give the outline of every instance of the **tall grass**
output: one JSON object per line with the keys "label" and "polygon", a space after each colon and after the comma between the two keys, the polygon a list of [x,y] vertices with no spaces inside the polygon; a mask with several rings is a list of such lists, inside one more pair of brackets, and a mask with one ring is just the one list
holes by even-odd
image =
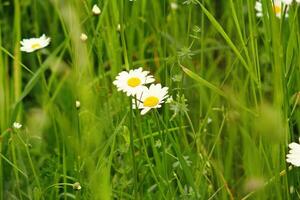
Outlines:
{"label": "tall grass", "polygon": [[[298,141],[300,121],[299,103],[300,99],[300,57],[299,6],[295,2],[289,9],[289,17],[278,18],[273,14],[272,1],[262,0],[264,16],[260,18],[256,17],[253,0],[218,1],[198,0],[177,1],[165,0],[105,0],[101,1],[87,0],[19,0],[9,1],[1,0],[0,5],[0,149],[0,200],[13,199],[219,199],[299,199],[299,169],[290,167],[285,160],[288,142]],[[116,89],[112,82],[120,71],[139,67],[151,71],[157,81],[169,87],[169,93],[175,101],[142,116],[139,111],[131,108],[131,100]],[[50,46],[32,53],[20,52],[20,42],[22,38],[38,37],[44,33],[51,38]],[[101,8],[101,14],[97,16],[90,10],[95,3]],[[12,124],[17,121],[23,125],[21,129],[13,128]],[[80,33],[85,33],[89,38],[84,42],[80,40]],[[171,3],[177,3],[178,9],[172,9]],[[77,100],[81,103],[79,109],[74,105]]]}

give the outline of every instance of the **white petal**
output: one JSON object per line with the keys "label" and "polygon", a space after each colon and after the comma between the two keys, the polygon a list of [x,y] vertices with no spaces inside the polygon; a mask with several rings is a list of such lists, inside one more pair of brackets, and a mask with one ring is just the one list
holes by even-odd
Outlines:
{"label": "white petal", "polygon": [[258,11],[262,12],[262,4],[261,3],[257,1],[255,4],[255,9]]}
{"label": "white petal", "polygon": [[292,143],[291,143],[288,145],[290,149],[296,149],[300,150],[300,144],[294,142]]}
{"label": "white petal", "polygon": [[151,108],[145,108],[141,111],[141,115],[145,115]]}

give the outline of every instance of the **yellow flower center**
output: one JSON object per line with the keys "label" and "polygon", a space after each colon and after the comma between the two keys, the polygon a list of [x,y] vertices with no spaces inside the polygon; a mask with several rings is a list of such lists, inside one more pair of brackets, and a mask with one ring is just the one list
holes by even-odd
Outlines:
{"label": "yellow flower center", "polygon": [[32,50],[33,49],[37,49],[42,47],[41,46],[39,43],[35,43],[31,45]]}
{"label": "yellow flower center", "polygon": [[280,14],[281,12],[281,6],[274,5],[273,11],[274,9],[275,14]]}
{"label": "yellow flower center", "polygon": [[157,97],[153,96],[150,96],[148,97],[144,100],[143,105],[146,107],[152,107],[156,106],[159,102],[159,99]]}
{"label": "yellow flower center", "polygon": [[141,80],[140,79],[136,77],[131,77],[133,78],[129,78],[127,81],[127,84],[131,87],[135,87],[140,85],[141,84]]}

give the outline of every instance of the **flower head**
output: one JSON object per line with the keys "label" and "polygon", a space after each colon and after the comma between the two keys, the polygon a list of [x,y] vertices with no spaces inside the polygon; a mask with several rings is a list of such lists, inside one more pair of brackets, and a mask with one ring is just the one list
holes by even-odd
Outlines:
{"label": "flower head", "polygon": [[289,5],[294,1],[292,0],[282,0],[282,3]]}
{"label": "flower head", "polygon": [[88,38],[88,37],[85,33],[81,33],[80,38],[81,41],[85,42]]}
{"label": "flower head", "polygon": [[22,124],[18,122],[14,122],[13,124],[13,128],[18,129],[20,129],[22,126]]}
{"label": "flower head", "polygon": [[289,146],[290,149],[289,152],[286,157],[286,161],[297,167],[300,167],[300,144],[293,142],[294,143],[290,143]]}
{"label": "flower head", "polygon": [[130,70],[129,72],[125,71],[120,72],[117,76],[115,81],[113,83],[118,89],[118,91],[122,91],[126,93],[128,97],[129,96],[134,95],[143,88],[143,85],[154,82],[154,79],[152,75],[147,75],[151,72],[147,71],[143,71],[142,68],[137,68],[139,69]]}
{"label": "flower head", "polygon": [[29,53],[45,47],[49,45],[51,39],[50,38],[45,36],[45,34],[43,34],[40,38],[36,38],[24,39],[20,42],[22,46],[21,46],[20,50]]}
{"label": "flower head", "polygon": [[76,100],[75,103],[76,108],[79,109],[81,105],[81,102],[78,100]]}
{"label": "flower head", "polygon": [[149,88],[145,87],[144,87],[136,94],[137,100],[133,99],[133,108],[135,108],[142,109],[141,114],[143,115],[153,108],[160,108],[162,103],[164,103],[164,101],[168,96],[168,87],[162,87],[161,84],[151,84]]}
{"label": "flower head", "polygon": [[170,6],[172,10],[177,10],[178,8],[178,4],[176,2],[172,2],[171,1]]}
{"label": "flower head", "polygon": [[[281,18],[282,13],[285,11],[285,7],[286,7],[286,11],[288,10],[288,5],[291,4],[292,1],[290,0],[274,0],[273,3],[273,11],[276,16],[276,17]],[[256,14],[257,17],[262,17],[263,15],[263,10],[262,3],[260,1],[256,1],[255,5],[255,9],[257,13]],[[288,17],[288,15],[286,12],[285,16],[286,17]]]}
{"label": "flower head", "polygon": [[121,25],[119,23],[117,26],[117,31],[121,31]]}
{"label": "flower head", "polygon": [[101,10],[100,9],[95,3],[92,8],[92,11],[94,15],[98,15],[101,14]]}
{"label": "flower head", "polygon": [[79,182],[75,182],[73,185],[73,189],[76,190],[81,190],[82,187],[81,186]]}

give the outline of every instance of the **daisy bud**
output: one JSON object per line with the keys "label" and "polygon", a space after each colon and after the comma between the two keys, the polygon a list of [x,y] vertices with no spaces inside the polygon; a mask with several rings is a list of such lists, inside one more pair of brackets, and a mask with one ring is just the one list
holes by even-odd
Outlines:
{"label": "daisy bud", "polygon": [[14,122],[13,124],[13,128],[18,129],[20,129],[22,126],[23,125],[17,122]]}
{"label": "daisy bud", "polygon": [[101,13],[101,11],[99,7],[95,4],[92,9],[93,14],[96,15],[100,15]]}
{"label": "daisy bud", "polygon": [[84,33],[83,32],[80,36],[80,40],[84,42],[88,39],[88,36]]}
{"label": "daisy bud", "polygon": [[76,108],[79,109],[81,104],[80,101],[77,100],[75,103]]}
{"label": "daisy bud", "polygon": [[81,190],[81,186],[79,182],[75,182],[73,185],[73,189],[76,190]]}
{"label": "daisy bud", "polygon": [[174,102],[173,98],[172,97],[171,95],[168,99],[167,97],[166,103],[170,104]]}
{"label": "daisy bud", "polygon": [[121,31],[121,25],[119,23],[117,26],[117,31]]}
{"label": "daisy bud", "polygon": [[174,2],[172,2],[171,1],[170,6],[172,10],[177,10],[178,8],[178,4]]}

